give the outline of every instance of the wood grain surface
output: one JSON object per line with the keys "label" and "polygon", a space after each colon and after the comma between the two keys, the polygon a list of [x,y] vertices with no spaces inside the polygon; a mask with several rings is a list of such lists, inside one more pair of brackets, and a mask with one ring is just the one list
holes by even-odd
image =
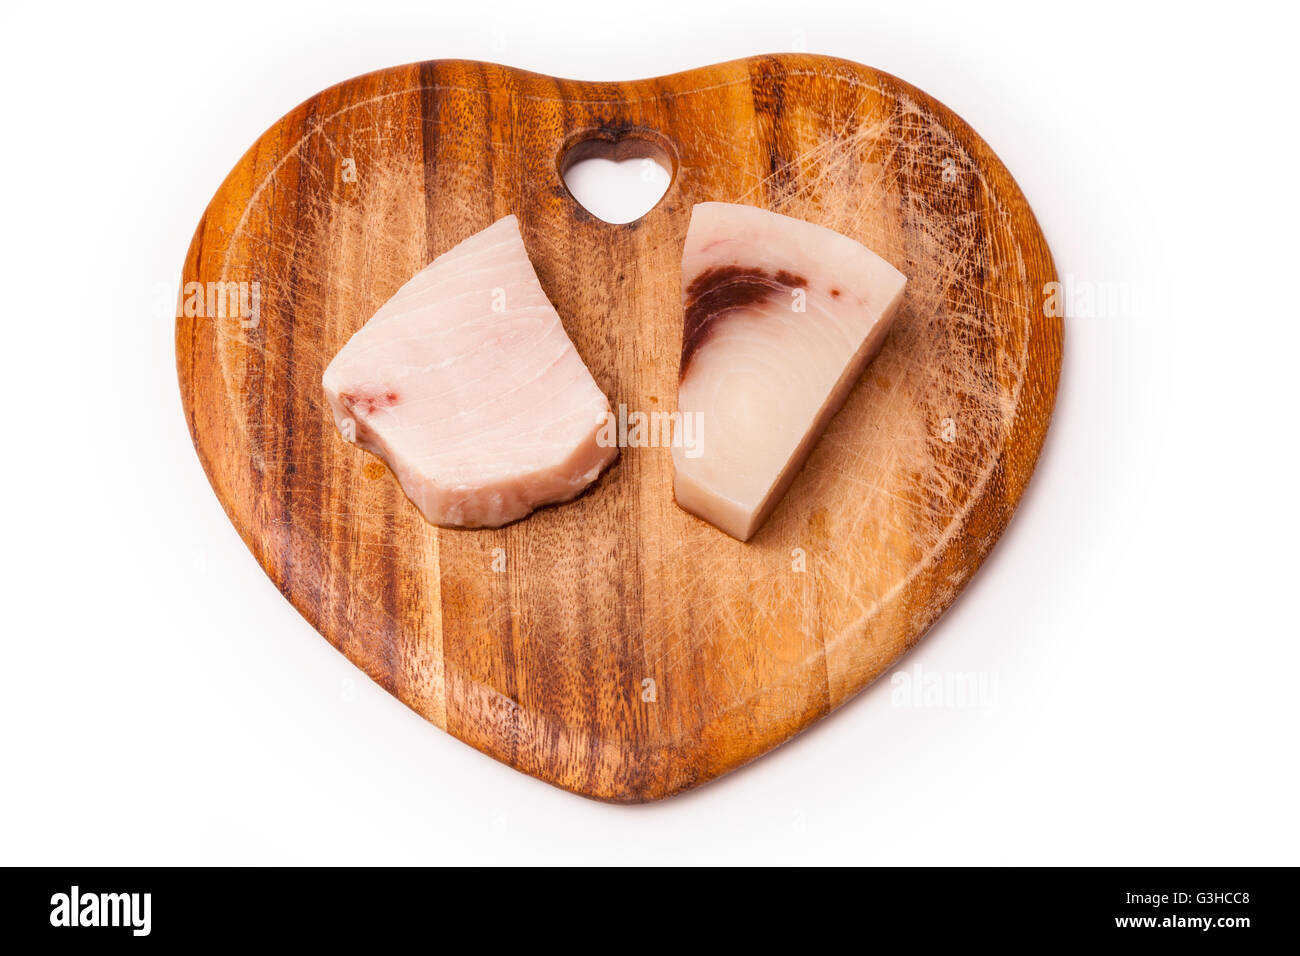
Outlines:
{"label": "wood grain surface", "polygon": [[[646,801],[684,791],[750,761],[838,707],[890,667],[952,603],[1005,527],[1033,469],[1051,414],[1061,361],[1062,321],[1044,315],[1044,286],[1056,278],[1048,247],[1018,186],[985,142],[943,105],[895,77],[849,62],[811,55],[759,56],[656,79],[619,83],[566,81],[472,61],[433,61],[375,72],[328,89],[294,109],[256,142],[221,185],[198,226],[184,265],[175,341],[182,397],[197,454],[232,521],[272,580],[322,635],[384,688],[435,724],[512,767],[583,795],[611,801]],[[350,336],[407,279],[437,255],[506,214],[516,213],[540,280],[601,389],[631,410],[673,409],[681,341],[680,255],[692,204],[708,199],[753,204],[834,228],[866,244],[909,276],[906,300],[888,340],[771,519],[748,544],[735,541],[674,505],[669,448],[629,448],[585,496],[498,530],[441,530],[426,523],[382,463],[338,436],[319,384],[324,366]],[[657,206],[637,222],[615,226],[589,215],[567,191],[560,172],[570,148],[654,156],[671,166],[672,183]]]}

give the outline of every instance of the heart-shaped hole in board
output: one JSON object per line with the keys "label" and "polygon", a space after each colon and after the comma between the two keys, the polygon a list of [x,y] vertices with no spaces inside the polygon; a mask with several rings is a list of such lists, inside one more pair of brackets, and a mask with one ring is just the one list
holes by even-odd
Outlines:
{"label": "heart-shaped hole in board", "polygon": [[559,162],[560,175],[574,200],[593,216],[613,224],[629,223],[641,218],[654,208],[667,192],[675,175],[675,160],[670,148],[659,134],[645,129],[619,130],[598,129],[586,131],[571,139]]}

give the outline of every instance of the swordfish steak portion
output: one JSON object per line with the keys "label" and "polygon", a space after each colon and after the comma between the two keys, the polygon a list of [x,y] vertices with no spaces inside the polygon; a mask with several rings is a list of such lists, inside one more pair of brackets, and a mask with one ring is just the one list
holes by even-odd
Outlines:
{"label": "swordfish steak portion", "polygon": [[903,296],[906,278],[890,264],[860,244],[827,228],[752,207],[723,203],[696,204],[685,241],[682,269],[684,320],[678,399],[681,416],[695,415],[703,441],[693,457],[674,446],[675,494],[678,504],[743,542],[753,536],[782,498],[825,429],[882,343]]}
{"label": "swordfish steak portion", "polygon": [[580,494],[618,454],[597,440],[610,405],[577,352],[539,282],[527,254],[516,217],[511,214],[459,244],[410,278],[349,340],[326,368],[322,384],[342,436],[386,460],[409,498],[431,523],[460,527],[498,527],[522,517],[544,504],[566,501]]}

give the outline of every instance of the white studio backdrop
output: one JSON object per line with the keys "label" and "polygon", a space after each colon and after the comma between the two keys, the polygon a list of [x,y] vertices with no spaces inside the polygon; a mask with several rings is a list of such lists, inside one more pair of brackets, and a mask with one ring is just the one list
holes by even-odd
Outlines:
{"label": "white studio backdrop", "polygon": [[[1297,862],[1296,698],[1300,659],[1291,602],[1296,574],[1295,453],[1296,70],[1280,6],[1240,4],[1211,19],[1136,3],[874,3],[446,4],[318,1],[307,5],[138,3],[121,10],[7,4],[0,13],[7,108],[2,137],[7,417],[2,625],[6,664],[0,696],[0,863],[82,864],[189,863],[701,862],[1244,864]],[[716,784],[661,804],[626,809],[591,803],[515,773],[426,724],[353,669],[285,602],[241,543],[208,486],[185,430],[175,378],[171,312],[182,258],[204,205],[247,146],[282,114],[320,89],[361,72],[425,58],[471,57],[584,80],[652,76],[752,54],[788,49],[838,55],[890,71],[935,95],[976,127],[1015,174],[1043,225],[1060,272],[1074,282],[1057,414],[1036,476],[1008,532],[972,585],[900,669],[988,677],[992,688],[974,707],[905,705],[885,679],[791,744]]]}

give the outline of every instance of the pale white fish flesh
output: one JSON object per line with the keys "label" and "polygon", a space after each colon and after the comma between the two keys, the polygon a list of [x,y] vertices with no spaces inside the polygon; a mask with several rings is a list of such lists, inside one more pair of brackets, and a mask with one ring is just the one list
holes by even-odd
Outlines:
{"label": "pale white fish flesh", "polygon": [[460,527],[498,527],[525,516],[538,507],[574,498],[590,485],[618,453],[597,439],[610,405],[577,352],[541,286],[527,254],[516,216],[508,216],[460,243],[411,277],[348,341],[325,369],[322,384],[342,436],[385,459],[408,497],[431,523]]}
{"label": "pale white fish flesh", "polygon": [[684,322],[678,397],[679,412],[696,416],[699,441],[693,456],[674,446],[675,494],[678,504],[739,540],[749,540],[780,502],[824,430],[880,347],[903,297],[905,276],[860,243],[824,227],[749,206],[703,202],[694,207],[682,259]]}

